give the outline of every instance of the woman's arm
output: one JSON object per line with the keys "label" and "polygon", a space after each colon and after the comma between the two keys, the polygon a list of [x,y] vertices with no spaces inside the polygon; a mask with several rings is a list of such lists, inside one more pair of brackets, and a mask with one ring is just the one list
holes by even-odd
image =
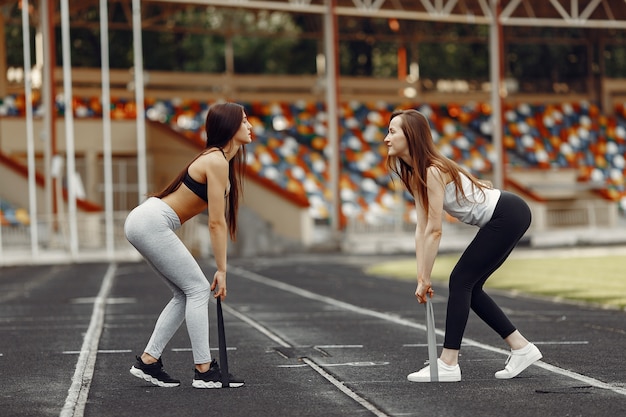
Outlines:
{"label": "woman's arm", "polygon": [[[415,205],[417,217],[417,221],[415,233],[415,244],[416,256],[417,274],[417,278],[418,284],[422,282],[421,277],[421,268],[424,263],[423,259],[425,242],[425,230],[427,223],[426,213],[423,207],[421,201],[420,203],[416,197],[415,200]],[[418,295],[416,291],[416,296]]]}
{"label": "woman's arm", "polygon": [[431,275],[435,260],[438,252],[442,234],[442,226],[444,214],[443,209],[443,204],[445,189],[445,178],[437,167],[429,167],[427,174],[427,188],[429,205],[428,214],[422,204],[416,200],[416,206],[418,218],[418,225],[416,229],[416,255],[418,271],[417,277],[418,285],[416,292],[416,297],[420,303],[425,303],[427,294],[432,297],[433,293],[432,288]]}
{"label": "woman's arm", "polygon": [[227,249],[228,229],[225,216],[226,205],[225,196],[228,187],[229,167],[228,161],[224,159],[221,153],[213,152],[205,156],[206,160],[207,193],[208,199],[208,223],[213,253],[217,268],[211,288],[212,290],[217,289],[215,296],[224,298],[226,294]]}

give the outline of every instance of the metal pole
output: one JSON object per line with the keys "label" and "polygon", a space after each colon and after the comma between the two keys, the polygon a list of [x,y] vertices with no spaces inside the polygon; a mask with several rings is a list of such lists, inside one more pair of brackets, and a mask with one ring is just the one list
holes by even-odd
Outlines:
{"label": "metal pole", "polygon": [[55,32],[51,28],[51,13],[50,0],[40,0],[41,26],[42,50],[42,62],[40,66],[42,73],[42,101],[46,110],[43,116],[43,129],[41,134],[44,145],[45,206],[45,212],[47,221],[46,225],[52,234],[54,206],[54,182],[51,172],[51,167],[53,152],[53,139],[55,135],[53,120],[55,109],[53,92],[53,78],[52,73],[54,65],[54,58],[52,46],[54,42],[50,36]]}
{"label": "metal pole", "polygon": [[134,83],[135,89],[136,111],[137,147],[138,177],[138,198],[140,204],[147,194],[147,174],[146,151],[145,117],[144,100],[144,87],[143,64],[142,41],[141,13],[140,0],[133,0],[132,5],[133,27],[134,65]]}
{"label": "metal pole", "polygon": [[78,249],[77,215],[76,188],[75,149],[74,142],[74,125],[72,99],[72,85],[71,64],[70,43],[69,20],[69,9],[68,0],[61,0],[61,18],[62,40],[63,72],[63,82],[65,113],[66,155],[67,165],[68,211],[68,219],[70,246],[70,253],[73,259],[78,255]]}
{"label": "metal pole", "polygon": [[338,98],[337,93],[338,85],[337,80],[338,74],[337,45],[338,41],[337,26],[337,18],[335,12],[336,0],[327,0],[327,11],[324,16],[324,37],[326,61],[326,103],[328,119],[328,142],[331,149],[329,160],[330,166],[330,173],[331,189],[333,197],[332,204],[331,221],[331,225],[336,238],[338,238],[341,230],[341,205],[339,185],[340,173],[340,166],[338,122]]}
{"label": "metal pole", "polygon": [[107,254],[110,260],[114,255],[113,192],[112,187],[113,183],[112,166],[111,126],[110,107],[110,75],[108,25],[108,15],[107,0],[100,0],[100,18],[102,81],[103,137],[104,190],[105,192],[105,216],[106,242]]}
{"label": "metal pole", "polygon": [[504,184],[504,153],[502,137],[503,133],[502,118],[502,101],[504,93],[502,82],[502,29],[501,24],[499,20],[501,11],[500,0],[491,0],[492,21],[490,27],[490,67],[493,133],[492,139],[494,148],[496,151],[496,160],[494,161],[493,178],[493,183],[496,188],[503,188]]}
{"label": "metal pole", "polygon": [[30,25],[28,12],[29,8],[28,0],[23,0],[22,5],[22,22],[23,40],[24,70],[26,125],[28,179],[29,209],[30,223],[31,253],[34,260],[38,255],[38,238],[37,215],[37,200],[36,195],[34,135],[33,120],[32,93],[32,73],[31,62]]}

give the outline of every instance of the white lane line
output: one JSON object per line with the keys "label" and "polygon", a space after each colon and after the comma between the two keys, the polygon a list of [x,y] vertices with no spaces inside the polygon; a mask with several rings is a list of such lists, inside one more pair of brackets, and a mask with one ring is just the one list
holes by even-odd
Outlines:
{"label": "white lane line", "polygon": [[[533,344],[538,345],[584,345],[589,344],[589,341],[533,341]],[[423,344],[403,344],[402,347],[427,347],[427,344],[421,343]],[[442,344],[438,342],[437,346],[442,346]],[[462,346],[468,346],[464,344],[466,343],[462,343]]]}
{"label": "white lane line", "polygon": [[[132,349],[119,349],[115,350],[97,350],[97,354],[121,354],[132,353]],[[174,352],[190,352],[193,350],[190,348],[172,348],[171,351]],[[84,351],[62,351],[61,353],[65,355],[73,355],[80,354]],[[238,349],[235,347],[228,347],[227,350],[234,351]],[[218,348],[210,348],[210,350],[218,351]]]}
{"label": "white lane line", "polygon": [[[122,350],[97,350],[98,355],[99,354],[101,353],[106,354],[111,354],[128,353],[132,353],[132,350],[128,349],[124,349]],[[79,354],[83,353],[83,351],[63,351],[62,354],[70,355]],[[87,353],[89,352],[84,352]]]}
{"label": "white lane line", "polygon": [[314,362],[307,358],[302,358],[303,361],[327,380],[337,388],[349,397],[371,412],[376,416],[381,417],[388,417],[388,415],[383,412],[366,400],[344,385],[343,383],[327,372],[321,367]]}
{"label": "white lane line", "polygon": [[[324,368],[335,367],[344,367],[342,366],[351,367],[363,367],[384,366],[389,365],[389,362],[381,361],[383,362],[356,362],[336,363],[332,363],[324,364]],[[277,368],[291,368],[306,367],[306,364],[289,364],[285,365],[278,365]]]}
{"label": "white lane line", "polygon": [[[193,351],[192,348],[172,348],[171,351],[174,352],[191,352]],[[227,347],[228,352],[229,351],[234,351],[238,349],[235,347]],[[211,348],[209,349],[215,351],[220,350],[217,348]]]}
{"label": "white lane line", "polygon": [[[418,329],[426,332],[426,326],[403,318],[353,305],[348,303],[302,289],[244,269],[239,267],[229,267],[229,270],[233,273],[252,281],[298,295],[302,297],[332,305],[355,313],[373,317],[400,325]],[[592,386],[612,391],[618,394],[626,396],[626,388],[617,386],[571,371],[548,364],[542,361],[538,361],[533,365],[554,373],[571,378]],[[463,342],[468,345],[507,356],[511,353],[509,351],[489,345],[481,343],[472,339],[464,338]],[[445,334],[444,330],[436,329],[436,333],[443,337]]]}
{"label": "white lane line", "polygon": [[314,348],[329,349],[335,349],[354,348],[363,348],[363,345],[315,345]]}
{"label": "white lane line", "polygon": [[257,322],[253,320],[247,316],[239,312],[226,304],[222,304],[222,308],[228,312],[242,321],[248,324],[255,329],[269,338],[282,347],[288,348],[292,348],[292,345]]}
{"label": "white lane line", "polygon": [[325,364],[324,367],[338,367],[342,366],[361,367],[384,366],[389,365],[389,362],[385,361],[376,362],[372,361],[366,361],[362,362],[355,362],[337,363]]}
{"label": "white lane line", "polygon": [[110,264],[104,278],[100,289],[98,295],[94,301],[94,306],[89,326],[84,338],[83,343],[72,380],[64,406],[60,413],[60,417],[83,417],[84,411],[93,375],[98,348],[99,340],[102,332],[106,305],[106,301],[114,280],[116,268],[116,264]]}
{"label": "white lane line", "polygon": [[[137,302],[137,299],[132,297],[119,297],[115,298],[107,298],[106,301],[107,304],[133,304]],[[73,304],[90,304],[95,302],[96,298],[92,297],[78,297],[80,298],[75,298],[70,301]]]}
{"label": "white lane line", "polygon": [[[373,404],[369,402],[347,387],[341,382],[327,372],[313,361],[306,357],[300,359],[345,394],[378,417],[390,417],[381,411]],[[256,321],[223,303],[222,308],[242,321],[248,324],[281,346],[287,348],[293,347],[292,345]],[[354,361],[351,366],[359,366]],[[370,361],[367,366],[373,366]]]}

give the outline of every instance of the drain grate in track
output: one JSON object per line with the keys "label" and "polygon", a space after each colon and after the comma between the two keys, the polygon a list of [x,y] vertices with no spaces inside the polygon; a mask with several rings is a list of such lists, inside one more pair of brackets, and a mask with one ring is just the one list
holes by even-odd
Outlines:
{"label": "drain grate in track", "polygon": [[304,346],[302,347],[275,347],[274,350],[278,353],[286,358],[293,358],[298,359],[306,357],[312,358],[313,357],[330,357],[331,355],[323,349],[318,347]]}
{"label": "drain grate in track", "polygon": [[541,394],[588,394],[592,393],[593,386],[589,385],[585,385],[581,386],[563,387],[546,388],[536,389],[535,392]]}

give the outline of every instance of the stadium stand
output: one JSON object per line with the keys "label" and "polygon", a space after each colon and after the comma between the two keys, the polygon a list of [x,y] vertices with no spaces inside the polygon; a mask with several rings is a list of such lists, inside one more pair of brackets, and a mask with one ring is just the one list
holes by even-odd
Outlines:
{"label": "stadium stand", "polygon": [[28,226],[30,223],[30,218],[28,214],[27,210],[21,207],[17,207],[12,203],[0,197],[0,225],[5,226]]}
{"label": "stadium stand", "polygon": [[[381,102],[368,103],[352,101],[340,105],[340,151],[342,168],[340,186],[343,215],[370,224],[378,224],[402,206],[410,219],[412,202],[410,196],[398,189],[399,185],[391,180],[385,166],[386,149],[382,143],[391,111],[398,107],[411,107],[422,111],[431,121],[433,136],[444,154],[462,164],[478,176],[485,176],[491,171],[496,152],[491,142],[491,108],[487,103],[453,104],[394,103]],[[559,184],[560,192],[578,192],[581,188],[599,193],[607,200],[620,202],[622,210],[626,199],[624,154],[626,145],[626,109],[623,104],[616,105],[612,116],[603,115],[596,104],[586,102],[539,105],[525,103],[505,105],[504,142],[506,161],[513,169],[574,172],[574,178]],[[312,218],[322,223],[328,220],[330,209],[328,155],[330,151],[325,134],[327,116],[323,102],[262,102],[244,103],[255,131],[255,140],[248,148],[248,163],[253,172],[284,189],[308,199]],[[148,119],[168,126],[192,141],[202,142],[204,117],[210,102],[186,99],[163,100],[151,98],[146,100],[146,115]],[[100,99],[75,97],[73,103],[75,118],[99,118],[103,114]],[[24,96],[12,95],[0,100],[0,117],[23,117],[25,109]],[[114,99],[112,106],[112,120],[134,119],[136,115],[134,102],[124,99]],[[62,116],[65,110],[62,101],[57,101],[57,115]],[[538,200],[546,187],[544,180],[534,197]],[[36,101],[34,113],[41,116],[43,109]],[[528,196],[533,197],[533,190],[528,190]]]}

